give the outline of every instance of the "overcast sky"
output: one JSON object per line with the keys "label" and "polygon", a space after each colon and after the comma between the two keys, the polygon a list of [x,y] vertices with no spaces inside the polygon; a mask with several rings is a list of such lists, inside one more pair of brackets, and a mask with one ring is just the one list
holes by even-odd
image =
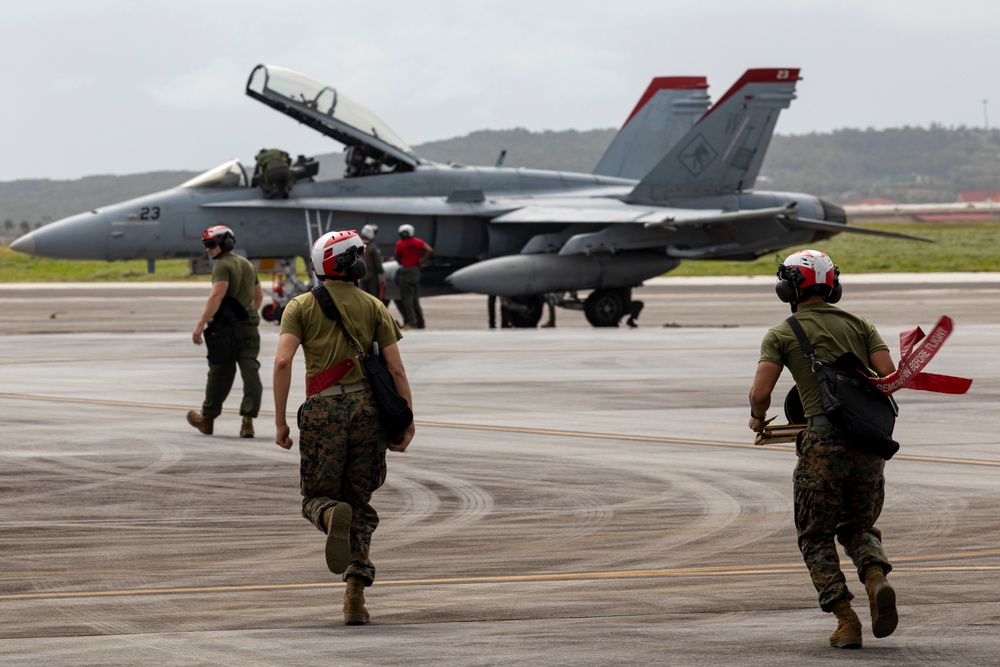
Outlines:
{"label": "overcast sky", "polygon": [[237,0],[0,0],[3,103],[0,107],[0,181],[33,178],[73,179],[96,174],[124,174],[165,169],[203,170],[235,157],[247,160],[262,146],[280,145],[294,155],[340,151],[340,145],[244,95],[245,82],[255,64],[268,63],[298,70],[333,86],[372,109],[410,145],[464,135],[474,130],[524,127],[534,131],[620,127],[652,76],[706,75],[715,101],[748,67],[801,67],[798,98],[777,123],[778,134],[826,132],[841,128],[1000,125],[1000,3],[995,0],[603,0]]}

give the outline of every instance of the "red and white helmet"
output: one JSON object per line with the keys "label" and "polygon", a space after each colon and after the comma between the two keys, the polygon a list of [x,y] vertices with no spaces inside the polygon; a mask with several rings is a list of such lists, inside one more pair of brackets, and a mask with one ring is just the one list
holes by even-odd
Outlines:
{"label": "red and white helmet", "polygon": [[203,244],[208,249],[219,245],[223,252],[232,251],[235,247],[235,237],[232,231],[229,227],[222,225],[216,225],[208,228],[204,231],[201,239]]}
{"label": "red and white helmet", "polygon": [[828,255],[819,251],[806,249],[790,254],[780,266],[777,273],[778,281],[775,288],[781,301],[795,303],[813,294],[821,294],[830,303],[836,303],[840,297],[839,269]]}
{"label": "red and white helmet", "polygon": [[311,256],[315,273],[319,278],[344,275],[351,266],[356,264],[357,259],[364,256],[365,245],[355,230],[329,232],[318,238],[314,244]]}

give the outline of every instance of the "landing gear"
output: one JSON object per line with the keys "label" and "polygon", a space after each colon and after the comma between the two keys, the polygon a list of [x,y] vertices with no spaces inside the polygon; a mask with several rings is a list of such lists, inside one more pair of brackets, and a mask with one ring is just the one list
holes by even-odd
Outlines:
{"label": "landing gear", "polygon": [[629,289],[600,289],[594,291],[589,295],[584,303],[584,313],[589,323],[595,327],[617,327],[626,310],[626,306],[630,301]]}
{"label": "landing gear", "polygon": [[506,299],[506,305],[508,312],[508,319],[511,326],[517,328],[533,328],[537,327],[542,315],[544,304],[543,300],[540,296],[534,295],[529,296],[515,297],[510,297]]}
{"label": "landing gear", "polygon": [[[298,279],[295,269],[295,258],[287,258],[283,261],[280,274],[283,278],[279,283],[276,275],[272,290],[272,303],[265,305],[260,312],[264,320],[280,324],[281,316],[285,307],[292,299],[308,290],[310,285]],[[308,267],[309,258],[306,258],[306,264]]]}

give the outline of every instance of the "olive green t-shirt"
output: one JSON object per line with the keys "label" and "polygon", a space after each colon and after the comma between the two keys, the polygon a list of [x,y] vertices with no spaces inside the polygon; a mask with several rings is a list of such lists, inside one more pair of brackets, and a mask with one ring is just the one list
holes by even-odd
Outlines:
{"label": "olive green t-shirt", "polygon": [[248,316],[248,322],[257,325],[260,320],[259,314],[253,304],[255,286],[259,281],[256,271],[252,263],[243,257],[230,252],[219,257],[215,262],[212,268],[212,283],[227,281],[228,285],[226,295],[234,298],[246,309]]}
{"label": "olive green t-shirt", "polygon": [[[800,306],[795,316],[815,350],[817,360],[824,363],[832,363],[843,354],[849,351],[854,353],[867,364],[872,353],[888,348],[875,328],[863,318],[852,314],[826,303],[819,303]],[[799,392],[806,418],[822,414],[819,387],[811,365],[789,324],[784,321],[766,332],[762,341],[759,361],[769,361],[789,368]]]}
{"label": "olive green t-shirt", "polygon": [[[299,339],[304,352],[306,368],[306,377],[310,377],[348,358],[355,359],[357,353],[334,321],[326,317],[315,297],[310,292],[297,297],[288,303],[282,314],[280,332],[292,334]],[[339,281],[329,281],[325,284],[350,334],[365,352],[370,351],[372,341],[378,341],[380,351],[402,339],[400,330],[384,305],[379,299],[347,282]],[[365,377],[361,364],[355,367],[340,380],[340,384],[350,384],[360,381]]]}

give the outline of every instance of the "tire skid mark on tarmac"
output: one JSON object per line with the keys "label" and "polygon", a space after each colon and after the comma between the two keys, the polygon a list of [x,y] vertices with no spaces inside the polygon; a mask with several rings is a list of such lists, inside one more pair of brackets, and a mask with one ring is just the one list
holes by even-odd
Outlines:
{"label": "tire skid mark on tarmac", "polygon": [[[514,584],[532,582],[551,582],[625,579],[763,576],[789,574],[802,575],[806,570],[805,565],[800,563],[707,566],[603,572],[599,571],[587,572],[522,575],[471,576],[406,580],[405,579],[376,581],[373,585],[382,587],[436,585],[493,584]],[[51,591],[35,593],[1,594],[0,600],[15,600],[203,594],[208,593],[233,593],[284,590],[323,589],[344,587],[343,583],[318,582],[314,583],[234,585],[91,591]],[[896,568],[896,573],[935,572],[1000,572],[999,565],[910,565]],[[1000,550],[982,550],[963,553],[933,554],[921,556],[895,557],[893,561],[906,561],[915,562],[1000,556]]]}
{"label": "tire skid mark on tarmac", "polygon": [[411,533],[412,537],[397,536],[393,544],[394,549],[414,543],[429,541],[434,542],[442,537],[462,530],[465,526],[479,522],[493,511],[495,504],[493,496],[484,488],[464,479],[427,468],[396,466],[391,471],[391,489],[403,496],[403,504],[393,508],[392,527],[405,525],[422,524],[420,529]]}
{"label": "tire skid mark on tarmac", "polygon": [[[758,446],[751,443],[741,443],[722,441],[606,433],[601,433],[522,427],[438,422],[418,420],[416,424],[426,428],[438,428],[502,432],[548,436],[674,444],[794,452],[794,447],[778,445],[766,445]],[[189,411],[191,406],[180,406],[165,404],[70,397],[60,397],[39,395],[0,393],[0,399],[44,401],[179,411]],[[897,454],[893,459],[919,462],[940,463],[994,467],[1000,467],[1000,461],[919,455]],[[223,413],[238,414],[238,409],[223,409]],[[273,412],[261,410],[260,415],[273,415]]]}

